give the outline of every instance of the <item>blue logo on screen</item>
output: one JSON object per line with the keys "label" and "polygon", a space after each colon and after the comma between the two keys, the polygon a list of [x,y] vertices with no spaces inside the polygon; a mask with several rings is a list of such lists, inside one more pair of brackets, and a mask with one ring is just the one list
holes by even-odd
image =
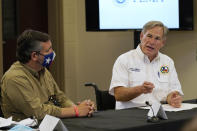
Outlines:
{"label": "blue logo on screen", "polygon": [[117,3],[121,4],[125,2],[127,0],[116,0]]}

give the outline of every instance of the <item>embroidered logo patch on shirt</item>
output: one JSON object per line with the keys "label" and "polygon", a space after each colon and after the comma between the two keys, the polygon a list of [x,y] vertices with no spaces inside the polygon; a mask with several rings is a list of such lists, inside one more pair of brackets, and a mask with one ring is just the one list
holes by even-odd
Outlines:
{"label": "embroidered logo patch on shirt", "polygon": [[140,69],[138,68],[129,68],[130,71],[140,72]]}
{"label": "embroidered logo patch on shirt", "polygon": [[161,73],[168,73],[169,71],[169,70],[168,66],[162,66],[160,69]]}

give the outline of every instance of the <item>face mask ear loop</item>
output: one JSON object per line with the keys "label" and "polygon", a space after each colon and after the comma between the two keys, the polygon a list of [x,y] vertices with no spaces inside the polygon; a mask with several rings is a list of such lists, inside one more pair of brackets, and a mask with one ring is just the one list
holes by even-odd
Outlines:
{"label": "face mask ear loop", "polygon": [[53,50],[53,61],[55,59],[56,55],[56,54]]}

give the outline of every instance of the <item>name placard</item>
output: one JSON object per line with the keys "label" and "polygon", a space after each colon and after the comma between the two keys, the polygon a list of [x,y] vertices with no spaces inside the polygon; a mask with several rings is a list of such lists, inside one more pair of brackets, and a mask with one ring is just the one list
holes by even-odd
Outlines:
{"label": "name placard", "polygon": [[59,118],[53,116],[47,115],[46,115],[42,121],[39,127],[39,130],[42,131],[51,131],[55,130],[60,131],[68,131],[68,130]]}

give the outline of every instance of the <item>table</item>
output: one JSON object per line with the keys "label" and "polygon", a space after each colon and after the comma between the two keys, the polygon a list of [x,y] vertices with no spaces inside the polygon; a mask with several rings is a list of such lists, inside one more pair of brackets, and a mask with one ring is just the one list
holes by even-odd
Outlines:
{"label": "table", "polygon": [[62,119],[62,121],[68,129],[70,131],[105,131],[109,130],[118,131],[166,131],[179,131],[186,122],[186,121],[191,120],[196,114],[197,116],[197,108],[191,110],[176,112],[166,112],[167,116],[168,116],[168,120],[161,120],[160,122],[156,123],[149,123],[146,121],[147,117],[147,114],[149,110],[145,110],[136,108],[131,108],[133,109],[114,110],[110,110],[97,112],[93,114],[93,117],[89,118],[86,117],[82,118],[68,118]]}

